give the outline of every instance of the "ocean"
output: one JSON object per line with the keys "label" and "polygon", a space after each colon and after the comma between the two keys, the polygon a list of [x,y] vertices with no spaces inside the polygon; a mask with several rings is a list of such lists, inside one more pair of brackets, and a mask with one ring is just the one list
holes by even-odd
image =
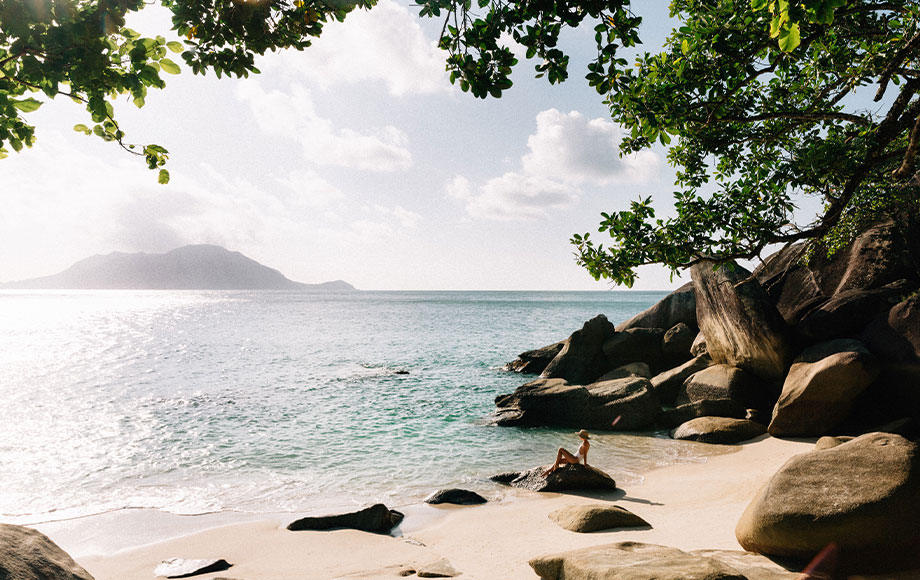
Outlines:
{"label": "ocean", "polygon": [[[518,353],[563,339],[600,312],[617,324],[658,301],[664,292],[372,292],[326,293],[229,291],[3,291],[0,302],[0,521],[29,524],[145,507],[177,514],[313,512],[346,508],[381,501],[393,507],[418,503],[437,488],[461,486],[495,499],[505,491],[487,478],[496,473],[551,463],[559,446],[577,446],[573,430],[501,428],[486,423],[496,395],[510,392],[531,378],[501,370]],[[595,433],[589,459],[624,485],[639,483],[644,473],[658,466],[704,459],[712,453],[710,446],[669,440],[663,431],[637,434]]]}

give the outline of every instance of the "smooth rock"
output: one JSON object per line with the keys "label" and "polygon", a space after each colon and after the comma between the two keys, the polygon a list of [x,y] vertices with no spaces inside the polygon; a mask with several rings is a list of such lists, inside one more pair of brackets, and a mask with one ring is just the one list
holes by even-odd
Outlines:
{"label": "smooth rock", "polygon": [[736,537],[744,549],[770,555],[798,558],[807,561],[832,542],[839,546],[844,571],[915,567],[920,539],[920,457],[917,444],[894,434],[870,433],[829,449],[808,452],[792,457],[767,483],[744,512],[736,528]]}
{"label": "smooth rock", "polygon": [[896,299],[910,291],[910,286],[902,280],[877,289],[854,289],[836,293],[818,306],[811,309],[793,328],[800,342],[811,343],[837,338],[857,336],[875,317],[888,311]]}
{"label": "smooth rock", "polygon": [[885,362],[912,365],[920,365],[920,293],[901,301],[866,327],[861,337],[871,351]]}
{"label": "smooth rock", "polygon": [[772,390],[760,379],[754,375],[742,369],[722,364],[716,364],[691,375],[680,388],[676,400],[677,404],[683,404],[710,399],[734,399],[747,408],[770,409],[774,405],[776,398]]}
{"label": "smooth rock", "polygon": [[599,315],[584,324],[583,328],[574,332],[564,343],[563,347],[547,366],[541,374],[541,378],[561,378],[572,384],[588,384],[612,368],[604,356],[603,345],[614,333],[614,327],[604,315]]}
{"label": "smooth rock", "polygon": [[600,382],[624,378],[635,377],[640,377],[650,379],[652,376],[651,370],[647,364],[643,362],[634,362],[616,368],[604,374],[594,382]]}
{"label": "smooth rock", "polygon": [[662,351],[666,359],[677,365],[693,357],[691,353],[691,348],[699,332],[695,329],[684,323],[679,323],[666,331],[662,339]]}
{"label": "smooth rock", "polygon": [[687,440],[715,444],[733,444],[752,439],[766,433],[766,427],[759,423],[744,419],[738,419],[723,417],[701,417],[691,420],[674,429],[671,433],[672,439]]}
{"label": "smooth rock", "polygon": [[878,360],[861,342],[850,339],[837,339],[814,345],[805,350],[795,359],[784,382],[781,394],[773,410],[769,431],[774,436],[819,436],[827,434],[849,415],[857,396],[876,379],[880,371]]}
{"label": "smooth rock", "polygon": [[815,444],[815,450],[822,450],[834,448],[842,444],[853,440],[856,437],[850,436],[823,436],[818,439]]}
{"label": "smooth rock", "polygon": [[604,342],[603,351],[611,368],[615,368],[634,362],[645,362],[653,372],[659,372],[667,367],[666,358],[662,350],[662,341],[666,331],[659,328],[631,328],[613,335]]}
{"label": "smooth rock", "polygon": [[225,559],[192,559],[172,558],[163,561],[155,568],[154,575],[169,578],[183,578],[215,572],[223,571],[228,569],[232,566]]}
{"label": "smooth rock", "polygon": [[460,505],[471,505],[487,503],[487,499],[475,492],[467,490],[455,488],[437,490],[423,501],[428,504],[441,504],[446,503]]}
{"label": "smooth rock", "polygon": [[443,578],[459,576],[460,574],[451,564],[447,559],[441,558],[441,559],[418,566],[416,576],[420,578]]}
{"label": "smooth rock", "polygon": [[708,349],[705,336],[701,331],[696,336],[690,348],[690,352],[693,357],[698,357],[704,355],[708,355]]}
{"label": "smooth rock", "polygon": [[293,531],[308,530],[353,529],[381,534],[389,534],[392,528],[398,525],[404,517],[402,513],[388,508],[382,504],[376,504],[355,512],[323,516],[305,517],[288,524],[287,529]]}
{"label": "smooth rock", "polygon": [[603,545],[532,559],[528,563],[542,580],[747,580],[739,571],[715,559],[691,554],[675,548],[636,542],[622,542],[615,544]]}
{"label": "smooth rock", "polygon": [[698,356],[680,365],[654,376],[651,380],[652,385],[661,403],[669,405],[674,403],[681,387],[690,376],[714,364],[708,356]]}
{"label": "smooth rock", "polygon": [[[735,550],[696,550],[688,553],[695,555],[715,559],[739,571],[749,580],[803,580],[800,572],[795,572],[760,554]],[[802,568],[790,562],[790,568],[796,570]],[[818,580],[817,578],[804,580]]]}
{"label": "smooth rock", "polygon": [[554,472],[544,477],[543,473],[552,466],[537,467],[524,471],[499,474],[491,477],[492,481],[514,487],[535,491],[554,492],[599,490],[600,491],[612,491],[616,489],[616,483],[609,475],[598,469],[591,466],[568,464],[562,466]]}
{"label": "smooth rock", "polygon": [[694,265],[691,270],[696,292],[698,329],[706,335],[708,352],[715,362],[744,369],[767,380],[778,380],[785,375],[792,352],[788,327],[768,295],[750,272],[734,264],[723,264],[716,270],[713,263],[704,261]]}
{"label": "smooth rock", "polygon": [[30,528],[8,524],[0,524],[0,578],[6,580],[93,580],[92,576],[44,534]]}
{"label": "smooth rock", "polygon": [[617,326],[616,331],[621,332],[631,328],[658,328],[669,329],[680,322],[692,327],[697,325],[696,316],[696,302],[694,286],[692,282],[688,282],[651,307]]}
{"label": "smooth rock", "polygon": [[564,529],[575,532],[586,533],[617,528],[627,528],[652,527],[645,520],[622,507],[599,504],[590,505],[570,506],[551,512],[548,517]]}
{"label": "smooth rock", "polygon": [[[608,430],[637,430],[652,426],[660,408],[649,381],[640,377],[629,377],[585,385],[571,385],[562,379],[539,379],[518,388],[512,394],[496,396],[495,403],[498,408],[493,417],[494,423],[503,426],[562,426],[576,428]],[[618,416],[622,418],[615,427],[611,424]]]}
{"label": "smooth rock", "polygon": [[548,364],[555,358],[565,345],[565,341],[561,341],[538,349],[522,352],[516,360],[506,364],[504,367],[505,370],[516,372],[523,374],[539,374],[543,372]]}
{"label": "smooth rock", "polygon": [[724,417],[736,419],[744,419],[748,417],[747,409],[740,402],[730,399],[707,399],[685,404],[672,409],[665,409],[659,414],[658,422],[669,428],[674,428],[694,419],[702,417]]}

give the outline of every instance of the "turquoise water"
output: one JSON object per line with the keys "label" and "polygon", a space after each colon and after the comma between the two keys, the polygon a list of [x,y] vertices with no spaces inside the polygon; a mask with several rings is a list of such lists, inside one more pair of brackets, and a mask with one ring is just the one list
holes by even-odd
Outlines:
{"label": "turquoise water", "polygon": [[[332,294],[272,292],[99,292],[0,292],[0,520],[30,522],[129,508],[152,508],[185,514],[230,510],[259,513],[303,511],[381,501],[394,505],[413,504],[438,487],[461,485],[493,497],[503,492],[486,478],[495,473],[550,462],[558,446],[577,442],[569,430],[493,428],[481,420],[493,410],[493,398],[529,380],[499,368],[520,352],[560,340],[599,312],[618,323],[662,298],[663,292],[367,292]],[[703,458],[702,446],[646,436],[599,433],[592,448],[592,463],[608,470],[621,483],[635,483],[652,467]]]}

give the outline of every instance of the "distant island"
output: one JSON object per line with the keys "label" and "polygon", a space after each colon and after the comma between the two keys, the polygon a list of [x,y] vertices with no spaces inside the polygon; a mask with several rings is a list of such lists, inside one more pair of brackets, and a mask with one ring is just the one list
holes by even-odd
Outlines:
{"label": "distant island", "polygon": [[233,289],[337,291],[355,291],[350,283],[339,280],[317,284],[306,284],[290,280],[277,270],[263,265],[239,253],[214,245],[188,245],[163,254],[113,252],[107,255],[97,255],[81,260],[62,272],[54,275],[0,284],[2,289],[161,289],[165,290],[196,289],[228,290]]}

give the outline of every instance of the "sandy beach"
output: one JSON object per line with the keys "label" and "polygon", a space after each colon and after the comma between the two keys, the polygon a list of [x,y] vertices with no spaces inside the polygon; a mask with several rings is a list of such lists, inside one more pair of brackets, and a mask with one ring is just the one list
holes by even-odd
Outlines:
{"label": "sandy beach", "polygon": [[[733,534],[736,522],[758,489],[790,457],[813,448],[812,440],[780,440],[766,436],[740,446],[738,452],[710,458],[706,463],[672,465],[649,473],[643,483],[604,497],[548,493],[542,494],[512,490],[498,500],[476,507],[411,505],[396,537],[346,530],[326,532],[289,532],[283,526],[297,515],[222,525],[234,515],[186,519],[187,525],[174,525],[171,539],[140,546],[130,544],[142,541],[144,529],[161,537],[170,535],[170,518],[160,522],[129,515],[87,534],[85,520],[39,527],[66,550],[98,580],[150,580],[158,563],[169,558],[224,558],[234,566],[228,571],[197,576],[204,579],[226,578],[272,580],[400,577],[400,572],[444,559],[466,578],[491,579],[528,579],[537,578],[526,562],[534,557],[562,551],[627,540],[660,544],[683,549],[740,549]],[[550,512],[566,506],[610,501],[639,515],[650,523],[652,528],[580,534],[562,529],[546,517]],[[219,526],[189,534],[188,529],[203,525]],[[106,546],[122,548],[105,554]]]}

